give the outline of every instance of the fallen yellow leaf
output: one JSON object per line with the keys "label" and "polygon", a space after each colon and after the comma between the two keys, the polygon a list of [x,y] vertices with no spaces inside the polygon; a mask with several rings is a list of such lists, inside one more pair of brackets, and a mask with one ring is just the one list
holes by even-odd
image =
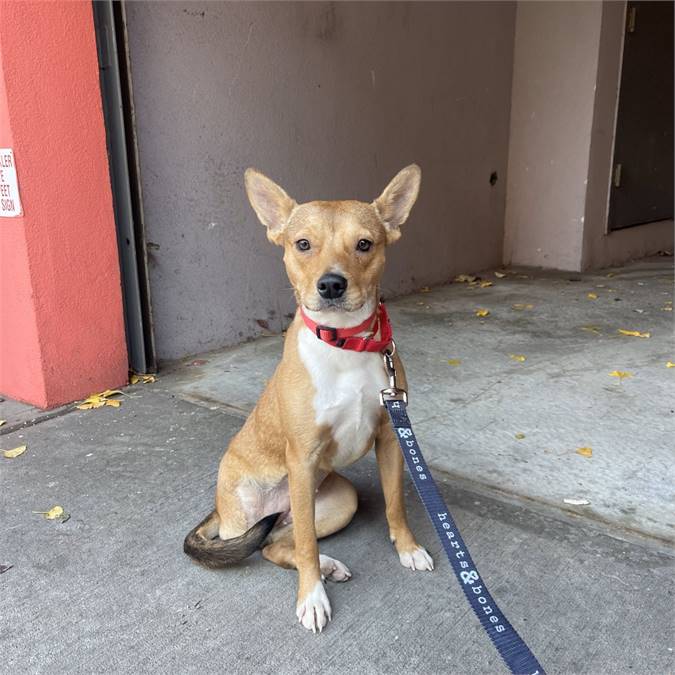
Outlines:
{"label": "fallen yellow leaf", "polygon": [[626,371],[620,371],[616,370],[609,373],[610,376],[619,378],[620,381],[627,378],[633,377],[633,373]]}
{"label": "fallen yellow leaf", "polygon": [[601,334],[600,329],[599,331],[599,326],[591,325],[586,325],[581,327],[582,330],[596,334]]}
{"label": "fallen yellow leaf", "polygon": [[613,272],[611,272],[606,275],[607,278],[611,278],[615,276],[615,273]]}
{"label": "fallen yellow leaf", "polygon": [[80,404],[76,406],[77,409],[84,410],[99,408],[108,405],[115,407],[119,407],[121,405],[121,401],[115,399],[111,399],[108,397],[124,393],[119,390],[106,390],[98,394],[92,394]]}
{"label": "fallen yellow leaf", "polygon": [[673,307],[668,305],[665,306],[660,309],[663,311],[669,311],[669,312],[673,311]]}
{"label": "fallen yellow leaf", "polygon": [[576,453],[584,457],[588,458],[592,457],[592,448],[588,447],[581,447],[576,450]]}
{"label": "fallen yellow leaf", "polygon": [[596,293],[590,292],[588,293],[587,294],[587,298],[593,300],[597,299],[598,297],[598,295]]}
{"label": "fallen yellow leaf", "polygon": [[479,317],[487,317],[490,313],[488,309],[480,308],[475,311],[475,315]]}
{"label": "fallen yellow leaf", "polygon": [[462,283],[466,283],[475,282],[477,278],[475,275],[462,274],[458,274],[454,279],[455,282]]}
{"label": "fallen yellow leaf", "polygon": [[668,361],[666,364],[666,368],[675,368],[675,363]]}
{"label": "fallen yellow leaf", "polygon": [[533,309],[534,305],[532,304],[517,303],[512,305],[512,309],[517,310],[515,311],[529,310]]}
{"label": "fallen yellow leaf", "polygon": [[143,384],[154,383],[156,380],[156,376],[152,374],[142,374],[132,373],[130,376],[130,384],[133,385],[137,384],[141,381]]}
{"label": "fallen yellow leaf", "polygon": [[64,510],[62,506],[56,505],[48,511],[44,512],[37,511],[33,511],[34,514],[43,515],[47,519],[51,520],[60,519],[65,522],[70,516]]}
{"label": "fallen yellow leaf", "polygon": [[493,286],[493,282],[488,280],[486,280],[480,282],[480,286],[481,288],[485,288]]}
{"label": "fallen yellow leaf", "polygon": [[524,433],[520,432],[519,432],[515,434],[515,438],[518,440],[522,440],[525,439],[526,435]]}
{"label": "fallen yellow leaf", "polygon": [[448,359],[448,365],[455,366],[457,366],[461,364],[461,360],[459,359]]}
{"label": "fallen yellow leaf", "polygon": [[6,420],[0,420],[0,427],[4,425],[6,422]]}
{"label": "fallen yellow leaf", "polygon": [[643,332],[632,330],[618,329],[619,333],[626,336],[630,336],[642,338],[650,338],[652,333],[648,332]]}
{"label": "fallen yellow leaf", "polygon": [[509,354],[510,358],[515,361],[522,362],[526,361],[526,357],[525,355],[515,354]]}
{"label": "fallen yellow leaf", "polygon": [[421,293],[429,293],[431,290],[429,286],[424,286],[426,287],[422,287],[420,290]]}
{"label": "fallen yellow leaf", "polygon": [[503,278],[507,276],[505,273],[497,271],[495,271],[494,274],[497,278]]}
{"label": "fallen yellow leaf", "polygon": [[105,400],[101,399],[86,399],[83,403],[76,406],[77,409],[82,410],[87,410],[101,407],[105,405]]}
{"label": "fallen yellow leaf", "polygon": [[4,457],[10,459],[15,458],[19,456],[25,452],[27,447],[26,445],[22,445],[10,450],[4,450],[3,453]]}
{"label": "fallen yellow leaf", "polygon": [[118,394],[123,394],[123,392],[119,390],[106,390],[97,395],[103,398],[106,398],[113,395]]}

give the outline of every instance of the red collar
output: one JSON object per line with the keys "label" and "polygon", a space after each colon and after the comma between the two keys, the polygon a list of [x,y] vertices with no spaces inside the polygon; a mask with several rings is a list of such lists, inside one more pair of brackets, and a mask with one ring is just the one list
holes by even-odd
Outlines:
{"label": "red collar", "polygon": [[[308,317],[301,306],[300,314],[307,327],[322,341],[332,346],[347,350],[351,350],[359,352],[381,352],[391,344],[392,330],[388,315],[384,303],[380,302],[375,312],[359,325],[347,328],[336,328],[318,324]],[[371,337],[357,337],[358,333],[369,330]],[[379,340],[374,338],[380,332]]]}

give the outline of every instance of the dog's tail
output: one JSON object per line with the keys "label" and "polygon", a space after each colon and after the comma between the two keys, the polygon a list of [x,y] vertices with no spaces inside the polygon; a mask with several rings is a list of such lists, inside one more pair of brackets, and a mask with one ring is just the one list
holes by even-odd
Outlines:
{"label": "dog's tail", "polygon": [[185,537],[183,550],[186,554],[204,566],[211,568],[221,568],[242,561],[260,548],[274,526],[280,513],[269,515],[260,520],[240,536],[224,540],[217,536],[209,538],[208,534],[215,531],[219,522],[219,517],[216,511],[210,514]]}

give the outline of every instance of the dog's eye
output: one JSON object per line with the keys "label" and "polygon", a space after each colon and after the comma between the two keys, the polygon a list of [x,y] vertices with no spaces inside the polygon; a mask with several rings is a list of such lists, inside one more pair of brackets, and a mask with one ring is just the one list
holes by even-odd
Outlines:
{"label": "dog's eye", "polygon": [[301,251],[308,251],[311,247],[309,240],[305,239],[301,239],[295,242],[295,244],[297,249]]}
{"label": "dog's eye", "polygon": [[372,246],[372,241],[366,239],[362,239],[358,241],[357,246],[357,250],[363,252],[369,251]]}

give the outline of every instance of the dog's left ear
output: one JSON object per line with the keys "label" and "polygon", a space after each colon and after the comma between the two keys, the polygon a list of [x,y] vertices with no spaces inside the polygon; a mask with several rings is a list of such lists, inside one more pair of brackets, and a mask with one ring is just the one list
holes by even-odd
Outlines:
{"label": "dog's left ear", "polygon": [[400,171],[391,181],[380,196],[374,201],[373,205],[385,227],[387,234],[387,243],[391,244],[400,237],[400,226],[406,221],[419,193],[421,178],[421,168],[415,164],[411,164]]}
{"label": "dog's left ear", "polygon": [[296,203],[280,186],[263,174],[252,168],[248,168],[245,173],[245,183],[247,195],[252,206],[262,224],[266,226],[268,239],[277,245],[283,245],[283,231]]}

